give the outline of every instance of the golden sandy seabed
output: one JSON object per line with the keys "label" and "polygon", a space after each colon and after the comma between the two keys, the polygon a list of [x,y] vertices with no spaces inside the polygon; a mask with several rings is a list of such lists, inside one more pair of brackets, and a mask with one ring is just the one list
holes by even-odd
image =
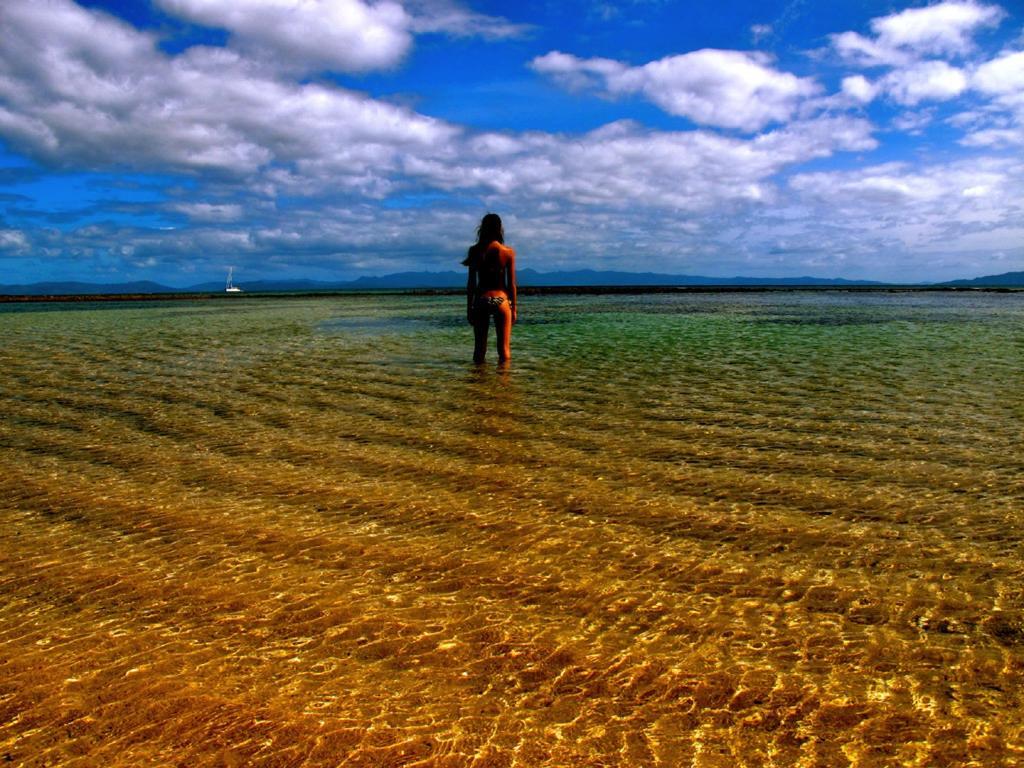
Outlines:
{"label": "golden sandy seabed", "polygon": [[[45,331],[64,334],[43,350],[29,323],[14,323],[0,358],[8,374],[0,414],[0,760],[24,766],[800,766],[1008,766],[1024,764],[1024,587],[1020,540],[1021,503],[1019,427],[985,419],[987,402],[981,393],[932,392],[960,409],[960,421],[924,418],[930,404],[853,381],[839,387],[859,410],[796,407],[817,395],[798,370],[784,387],[734,386],[725,380],[694,382],[685,397],[643,388],[627,368],[594,377],[564,372],[560,387],[513,371],[510,378],[372,364],[374,350],[333,345],[330,338],[266,334],[218,348],[213,320],[185,335],[154,326],[104,336],[82,319],[66,330],[52,317]],[[264,321],[268,328],[298,311],[286,305]]]}

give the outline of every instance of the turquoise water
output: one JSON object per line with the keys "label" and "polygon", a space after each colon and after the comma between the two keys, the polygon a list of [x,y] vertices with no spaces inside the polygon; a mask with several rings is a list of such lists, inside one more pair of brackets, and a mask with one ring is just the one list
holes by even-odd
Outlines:
{"label": "turquoise water", "polygon": [[228,298],[199,302],[0,305],[0,359],[6,374],[0,417],[0,665],[0,751],[17,764],[190,765],[1015,765],[1023,759],[1024,518],[1024,294],[849,292],[523,296],[511,367],[473,366],[462,297]]}

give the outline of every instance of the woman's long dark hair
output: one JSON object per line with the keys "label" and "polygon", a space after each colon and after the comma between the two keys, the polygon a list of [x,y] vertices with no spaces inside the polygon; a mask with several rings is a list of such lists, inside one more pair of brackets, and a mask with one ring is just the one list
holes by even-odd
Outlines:
{"label": "woman's long dark hair", "polygon": [[477,229],[477,244],[471,249],[470,254],[462,262],[463,265],[469,265],[473,255],[478,254],[482,246],[486,246],[495,241],[504,244],[504,238],[503,225],[499,216],[495,213],[487,213],[482,219],[480,224]]}

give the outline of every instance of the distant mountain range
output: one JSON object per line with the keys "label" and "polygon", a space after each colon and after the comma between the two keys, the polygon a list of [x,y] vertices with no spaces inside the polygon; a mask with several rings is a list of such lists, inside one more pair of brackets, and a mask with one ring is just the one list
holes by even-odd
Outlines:
{"label": "distant mountain range", "polygon": [[29,295],[33,296],[58,295],[126,294],[174,293],[179,290],[150,281],[140,281],[108,284],[67,281],[59,282],[41,282],[29,284],[11,285],[0,285],[0,295]]}
{"label": "distant mountain range", "polygon": [[[640,272],[581,270],[540,273],[529,268],[517,272],[518,283],[523,287],[656,286],[882,286],[887,284],[875,281],[809,277],[771,278],[739,277],[727,278]],[[390,290],[459,288],[465,285],[466,275],[464,271],[404,272],[375,277],[363,277],[349,281],[269,280],[239,281],[240,288],[249,293]],[[175,288],[148,281],[119,283],[46,282],[18,285],[0,285],[0,295],[62,295],[194,293],[219,293],[224,291],[224,282],[206,282],[182,288]],[[1003,274],[926,285],[936,287],[1024,287],[1024,272],[1009,272]]]}
{"label": "distant mountain range", "polygon": [[965,279],[946,282],[940,285],[954,287],[1019,287],[1024,286],[1024,271],[1002,273],[998,275],[985,276],[972,279]]}

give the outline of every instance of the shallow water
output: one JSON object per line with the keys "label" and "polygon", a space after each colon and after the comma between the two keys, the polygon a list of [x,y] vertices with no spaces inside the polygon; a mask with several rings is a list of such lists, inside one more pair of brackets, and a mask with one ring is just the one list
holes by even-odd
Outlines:
{"label": "shallow water", "polygon": [[510,370],[468,364],[471,340],[459,297],[354,297],[114,304],[0,306],[0,361],[5,372],[0,421],[0,759],[21,765],[672,766],[982,766],[1024,764],[1024,295],[847,292],[524,298]]}

